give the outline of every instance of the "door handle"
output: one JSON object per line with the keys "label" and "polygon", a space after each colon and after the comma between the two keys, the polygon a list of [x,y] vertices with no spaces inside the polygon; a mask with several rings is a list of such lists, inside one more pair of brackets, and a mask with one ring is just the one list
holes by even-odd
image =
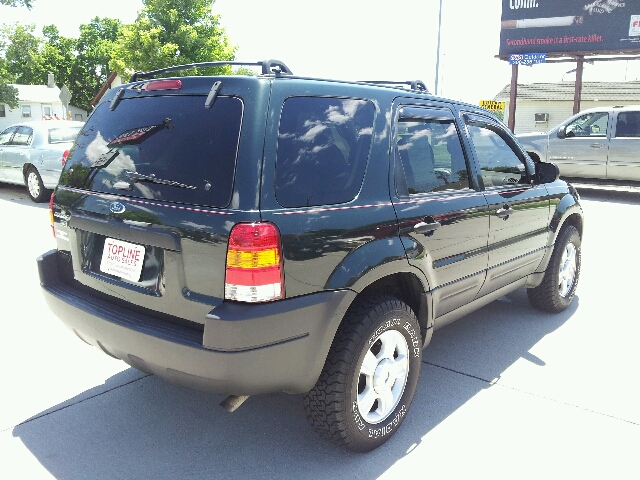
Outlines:
{"label": "door handle", "polygon": [[514,209],[513,209],[508,205],[504,205],[504,206],[496,211],[496,215],[501,218],[505,220],[511,215],[514,213]]}
{"label": "door handle", "polygon": [[604,144],[600,143],[594,143],[590,145],[593,148],[601,148],[605,146]]}
{"label": "door handle", "polygon": [[417,223],[413,228],[414,232],[424,234],[428,234],[426,233],[432,232],[441,226],[441,223],[436,221],[431,223],[421,222]]}

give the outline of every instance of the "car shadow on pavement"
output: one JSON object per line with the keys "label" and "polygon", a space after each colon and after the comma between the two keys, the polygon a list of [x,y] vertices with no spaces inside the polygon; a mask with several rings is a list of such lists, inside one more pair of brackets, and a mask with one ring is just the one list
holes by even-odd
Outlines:
{"label": "car shadow on pavement", "polygon": [[49,208],[48,202],[35,203],[31,200],[27,191],[27,187],[13,184],[8,184],[0,183],[0,200],[3,200],[22,205],[32,207],[45,209]]}
{"label": "car shadow on pavement", "polygon": [[636,189],[631,191],[625,190],[613,190],[601,189],[597,187],[591,188],[577,188],[578,192],[582,200],[589,200],[601,202],[612,202],[629,205],[636,205],[640,204],[640,183]]}
{"label": "car shadow on pavement", "polygon": [[543,368],[545,362],[528,352],[534,345],[565,323],[578,308],[578,297],[567,311],[556,315],[540,313],[529,306],[525,290],[521,289],[436,332],[424,355],[421,376],[412,407],[402,427],[390,441],[370,454],[354,454],[333,446],[315,435],[305,419],[300,395],[275,394],[251,397],[232,415],[217,405],[224,397],[172,386],[153,376],[135,377],[130,369],[107,379],[108,385],[98,386],[41,413],[15,427],[13,432],[48,471],[58,479],[95,478],[190,478],[327,478],[338,479],[377,478],[426,439],[434,428],[477,394],[500,383],[502,373],[521,358]]}

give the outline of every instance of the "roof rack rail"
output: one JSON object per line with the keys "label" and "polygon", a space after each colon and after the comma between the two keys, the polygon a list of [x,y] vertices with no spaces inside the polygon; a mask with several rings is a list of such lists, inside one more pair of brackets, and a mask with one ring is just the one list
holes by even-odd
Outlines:
{"label": "roof rack rail", "polygon": [[149,79],[153,78],[157,75],[164,73],[190,69],[215,67],[231,65],[232,66],[262,66],[262,75],[274,74],[279,75],[283,74],[292,75],[292,71],[281,61],[273,59],[254,62],[228,61],[204,62],[173,66],[146,72],[135,72],[131,77],[130,82],[134,82],[143,79]]}
{"label": "roof rack rail", "polygon": [[397,81],[373,81],[368,80],[360,82],[363,83],[400,88],[405,86],[409,86],[411,90],[424,91],[422,92],[430,93],[423,81],[419,80]]}

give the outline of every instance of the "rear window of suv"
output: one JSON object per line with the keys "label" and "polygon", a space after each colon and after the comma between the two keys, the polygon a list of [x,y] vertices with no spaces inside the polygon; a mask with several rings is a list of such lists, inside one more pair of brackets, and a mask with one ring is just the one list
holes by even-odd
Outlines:
{"label": "rear window of suv", "polygon": [[228,206],[232,194],[243,108],[242,100],[234,97],[218,97],[210,110],[205,108],[202,96],[169,95],[128,99],[122,100],[115,110],[110,110],[109,103],[102,104],[93,112],[80,134],[60,178],[61,185],[126,196],[217,207]]}
{"label": "rear window of suv", "polygon": [[284,102],[279,129],[276,166],[276,198],[283,207],[300,207],[344,203],[353,200],[358,193],[363,179],[372,137],[375,108],[369,100],[315,97],[291,97]]}

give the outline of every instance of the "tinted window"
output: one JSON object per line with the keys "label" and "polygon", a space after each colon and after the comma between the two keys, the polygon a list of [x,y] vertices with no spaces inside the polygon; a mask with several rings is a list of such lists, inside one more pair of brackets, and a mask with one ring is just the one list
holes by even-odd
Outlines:
{"label": "tinted window", "polygon": [[522,183],[527,180],[525,165],[506,140],[500,133],[498,127],[473,123],[468,125],[469,132],[480,168],[485,188]]}
{"label": "tinted window", "polygon": [[[408,194],[417,194],[435,191],[462,189],[469,188],[468,173],[464,156],[459,137],[453,120],[401,120],[398,125],[397,142],[397,151],[404,173]],[[398,193],[403,193],[404,187],[398,185]]]}
{"label": "tinted window", "polygon": [[343,203],[353,200],[358,193],[362,182],[371,143],[375,108],[371,102],[363,100],[307,97],[294,97],[286,100],[282,110],[278,138],[275,191],[278,202],[285,207],[296,207]]}
{"label": "tinted window", "polygon": [[74,140],[79,132],[81,127],[76,127],[53,128],[49,130],[48,139],[49,143],[57,143],[70,142]]}
{"label": "tinted window", "polygon": [[79,135],[76,144],[60,178],[60,184],[103,192],[162,200],[222,207],[230,203],[235,172],[236,157],[243,107],[239,98],[218,97],[210,110],[205,108],[202,96],[159,96],[122,100],[115,110],[111,111],[108,104],[103,104],[95,110]]}
{"label": "tinted window", "polygon": [[640,137],[640,112],[620,112],[617,118],[616,137]]}
{"label": "tinted window", "polygon": [[596,137],[606,136],[608,123],[608,113],[599,112],[597,113],[591,113],[583,115],[574,120],[566,126],[566,137]]}
{"label": "tinted window", "polygon": [[11,142],[12,145],[21,145],[25,146],[30,144],[33,134],[33,130],[29,127],[23,126],[19,126]]}

